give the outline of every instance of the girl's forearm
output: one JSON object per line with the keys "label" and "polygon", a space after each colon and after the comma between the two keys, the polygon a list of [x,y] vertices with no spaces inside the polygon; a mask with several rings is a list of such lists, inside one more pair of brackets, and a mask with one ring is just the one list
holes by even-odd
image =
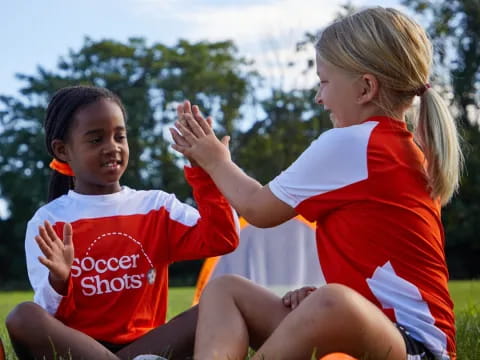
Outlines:
{"label": "girl's forearm", "polygon": [[256,206],[257,195],[262,191],[263,187],[260,183],[246,174],[233,162],[225,160],[206,170],[209,174],[219,189],[238,213],[248,221],[254,223],[258,212]]}

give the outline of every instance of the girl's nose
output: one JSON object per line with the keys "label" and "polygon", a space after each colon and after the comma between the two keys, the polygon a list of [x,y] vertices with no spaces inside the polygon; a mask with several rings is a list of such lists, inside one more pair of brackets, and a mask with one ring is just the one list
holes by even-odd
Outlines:
{"label": "girl's nose", "polygon": [[102,150],[103,150],[104,153],[118,152],[120,148],[117,143],[113,140],[105,144],[105,145]]}
{"label": "girl's nose", "polygon": [[324,104],[323,103],[320,93],[320,91],[317,91],[317,92],[314,99],[315,103],[319,104],[320,105]]}

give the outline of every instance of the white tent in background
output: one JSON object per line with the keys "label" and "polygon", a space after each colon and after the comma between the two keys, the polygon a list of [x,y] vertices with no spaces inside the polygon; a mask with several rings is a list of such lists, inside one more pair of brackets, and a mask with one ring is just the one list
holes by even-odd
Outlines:
{"label": "white tent in background", "polygon": [[270,289],[279,295],[283,295],[287,291],[308,285],[318,286],[324,284],[325,282],[318,259],[315,237],[315,225],[307,221],[300,215],[274,228],[261,229],[249,224],[241,217],[240,222],[240,244],[234,252],[221,256],[206,259],[199,276],[194,297],[194,304],[198,302],[202,291],[208,281],[224,274],[235,274],[243,276],[257,283]]}

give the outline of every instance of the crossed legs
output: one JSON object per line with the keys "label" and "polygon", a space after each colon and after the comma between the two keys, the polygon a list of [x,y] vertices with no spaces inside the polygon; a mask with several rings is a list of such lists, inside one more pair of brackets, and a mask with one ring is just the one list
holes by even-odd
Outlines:
{"label": "crossed legs", "polygon": [[284,306],[280,298],[247,280],[233,275],[228,275],[210,282],[201,297],[195,347],[195,360],[225,359],[234,360],[244,359],[249,345],[257,349],[254,360],[310,359],[314,352],[317,357],[333,352],[343,352],[359,358],[367,358],[371,360],[404,360],[406,356],[405,342],[395,326],[377,307],[355,291],[343,285],[332,284],[321,287],[305,298],[294,311]]}
{"label": "crossed legs", "polygon": [[115,354],[91,337],[81,332],[67,326],[49,314],[37,304],[31,302],[27,302],[18,305],[8,316],[6,323],[10,338],[15,351],[20,360],[33,359],[57,359],[61,357],[68,359],[85,359],[108,360],[131,359],[138,354],[149,353],[161,355],[169,355],[169,359],[186,359],[192,355],[197,315],[197,307],[192,308],[174,318],[167,323],[151,331],[139,339],[125,347]]}

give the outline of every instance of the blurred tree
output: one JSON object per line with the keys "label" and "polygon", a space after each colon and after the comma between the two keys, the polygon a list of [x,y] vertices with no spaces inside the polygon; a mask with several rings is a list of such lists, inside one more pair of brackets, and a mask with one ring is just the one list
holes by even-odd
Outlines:
{"label": "blurred tree", "polygon": [[315,90],[308,89],[287,91],[272,89],[270,96],[261,103],[262,107],[265,112],[265,118],[255,122],[249,130],[239,135],[238,144],[234,151],[233,156],[239,165],[249,174],[263,184],[267,183],[287,167],[306,149],[308,145],[324,131],[332,127],[328,114],[322,108],[314,102]]}
{"label": "blurred tree", "polygon": [[420,14],[427,25],[428,31],[434,45],[436,64],[436,78],[446,83],[446,91],[450,92],[453,96],[452,106],[465,140],[466,166],[466,171],[463,177],[459,193],[445,209],[443,215],[446,232],[446,250],[451,276],[455,278],[471,278],[480,276],[480,269],[477,262],[480,257],[480,221],[480,186],[480,133],[479,129],[480,71],[480,0],[403,0],[404,4],[410,7]]}
{"label": "blurred tree", "polygon": [[60,59],[57,70],[49,71],[39,67],[36,75],[17,75],[25,84],[19,97],[0,97],[0,198],[7,200],[10,217],[0,221],[0,260],[4,268],[0,275],[0,284],[26,281],[23,244],[26,224],[38,207],[44,203],[47,195],[47,185],[50,172],[48,165],[50,160],[45,150],[42,126],[45,110],[49,99],[56,90],[62,87],[77,84],[92,84],[106,87],[118,94],[124,103],[128,113],[127,125],[129,134],[130,158],[128,169],[121,183],[137,189],[158,188],[175,193],[182,201],[191,198],[191,192],[183,177],[181,166],[183,160],[174,152],[169,150],[170,142],[165,136],[165,127],[172,124],[176,117],[176,103],[189,99],[200,106],[206,113],[213,114],[221,132],[235,133],[240,116],[239,109],[248,91],[250,79],[255,75],[249,70],[248,63],[238,55],[233,43],[228,41],[213,43],[202,42],[192,43],[183,40],[170,47],[160,44],[147,45],[144,39],[133,38],[124,43],[109,40],[95,41],[87,38],[80,51],[71,51],[68,56]]}

